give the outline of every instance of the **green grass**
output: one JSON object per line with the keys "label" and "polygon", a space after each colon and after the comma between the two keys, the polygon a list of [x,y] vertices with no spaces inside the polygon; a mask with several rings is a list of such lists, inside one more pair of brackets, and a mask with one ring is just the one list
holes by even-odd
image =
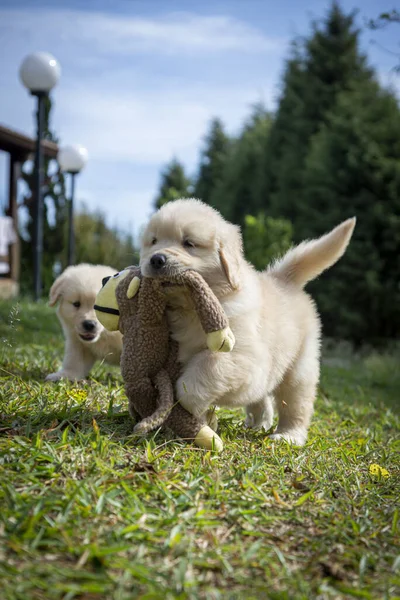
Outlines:
{"label": "green grass", "polygon": [[[321,387],[307,446],[301,449],[270,441],[265,435],[244,430],[241,412],[220,411],[220,430],[226,446],[222,455],[213,455],[159,433],[139,442],[134,438],[118,370],[97,366],[88,382],[80,385],[44,383],[43,378],[59,364],[63,345],[56,316],[47,306],[22,303],[18,306],[0,303],[0,494],[0,574],[2,599],[152,599],[277,599],[400,598],[399,518],[400,514],[399,357],[373,354],[359,357],[336,355],[323,368]],[[388,470],[389,476],[372,477],[368,468],[375,463]]]}

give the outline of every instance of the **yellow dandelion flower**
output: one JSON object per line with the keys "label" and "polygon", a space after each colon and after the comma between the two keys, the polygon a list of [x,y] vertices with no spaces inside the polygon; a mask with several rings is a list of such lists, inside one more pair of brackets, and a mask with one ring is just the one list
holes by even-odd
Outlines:
{"label": "yellow dandelion flower", "polygon": [[374,463],[369,466],[369,473],[372,477],[381,478],[385,478],[389,477],[389,473],[386,469],[375,463]]}
{"label": "yellow dandelion flower", "polygon": [[81,389],[71,389],[68,394],[71,399],[74,400],[79,403],[84,402],[87,398],[87,393],[85,390]]}

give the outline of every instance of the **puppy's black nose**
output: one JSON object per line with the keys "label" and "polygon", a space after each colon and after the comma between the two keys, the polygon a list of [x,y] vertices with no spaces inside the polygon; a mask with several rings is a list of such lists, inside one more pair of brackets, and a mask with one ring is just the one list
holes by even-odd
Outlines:
{"label": "puppy's black nose", "polygon": [[104,287],[107,282],[111,277],[112,276],[106,276],[108,277],[104,277],[102,280],[102,286]]}
{"label": "puppy's black nose", "polygon": [[167,257],[163,254],[155,254],[150,258],[150,263],[153,268],[157,270],[159,270],[163,267],[164,267],[167,261]]}
{"label": "puppy's black nose", "polygon": [[88,332],[92,332],[96,327],[96,321],[92,320],[84,320],[82,324],[83,328]]}

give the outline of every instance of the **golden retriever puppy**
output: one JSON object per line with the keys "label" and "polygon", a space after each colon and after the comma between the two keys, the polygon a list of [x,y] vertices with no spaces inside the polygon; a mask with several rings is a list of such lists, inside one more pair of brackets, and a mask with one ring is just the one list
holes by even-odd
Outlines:
{"label": "golden retriever puppy", "polygon": [[57,315],[63,329],[65,340],[64,358],[62,368],[58,371],[47,376],[45,380],[54,381],[64,378],[72,380],[80,380],[87,377],[96,360],[103,360],[110,364],[119,364],[122,347],[122,335],[118,332],[107,332],[96,318],[94,308],[95,298],[97,293],[102,286],[102,280],[116,273],[116,271],[108,266],[83,264],[68,267],[56,280],[51,287],[49,298],[49,305],[53,306],[58,302]]}
{"label": "golden retriever puppy", "polygon": [[189,412],[198,417],[204,416],[211,405],[247,408],[246,425],[255,429],[271,428],[273,420],[273,399],[278,412],[279,420],[273,439],[282,438],[297,445],[305,444],[319,378],[320,340],[320,321],[313,301],[303,290],[304,285],[337,261],[343,254],[350,240],[356,219],[349,219],[321,238],[303,243],[292,249],[280,260],[262,272],[258,272],[244,259],[240,229],[224,220],[216,210],[198,200],[188,199],[168,203],[152,216],[143,234],[140,264],[144,275],[150,277],[177,273],[190,268],[200,273],[212,288],[225,310],[237,343],[231,353],[212,353],[207,349],[205,336],[187,294],[177,287],[168,287],[169,303],[168,314],[172,335],[178,342],[183,371],[177,383],[177,395],[180,402]]}

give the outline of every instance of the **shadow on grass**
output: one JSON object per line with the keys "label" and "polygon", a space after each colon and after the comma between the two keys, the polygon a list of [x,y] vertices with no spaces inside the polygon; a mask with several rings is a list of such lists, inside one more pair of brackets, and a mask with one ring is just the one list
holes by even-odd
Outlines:
{"label": "shadow on grass", "polygon": [[[28,355],[26,348],[22,347],[6,356],[2,356],[0,351],[0,379],[14,378],[27,382],[33,382],[37,384],[47,384],[55,386],[66,380],[62,380],[50,383],[46,381],[46,377],[51,373],[58,371],[61,367],[61,362],[63,354],[63,346],[59,344],[59,339],[53,345],[54,351],[50,357],[47,347],[47,355],[41,352],[42,346],[30,346],[30,351]],[[111,384],[122,386],[122,379],[119,367],[98,362],[94,367],[88,377],[84,380],[76,382],[70,382],[70,384],[78,387],[89,384],[98,383],[107,386]]]}
{"label": "shadow on grass", "polygon": [[15,363],[9,364],[6,362],[0,365],[0,382],[1,378],[18,377],[20,380],[28,382],[29,381],[35,382],[40,384],[45,382],[45,378],[48,373],[45,374],[42,369],[38,366],[32,365],[29,369],[23,368],[19,369],[15,369]]}
{"label": "shadow on grass", "polygon": [[[38,435],[43,439],[54,442],[61,439],[66,427],[74,436],[79,434],[85,438],[90,439],[98,428],[100,434],[125,447],[144,448],[147,442],[154,440],[155,446],[159,447],[169,443],[188,445],[194,445],[191,441],[182,440],[170,430],[164,429],[156,429],[149,433],[145,437],[134,434],[133,430],[135,423],[131,417],[125,405],[113,407],[109,410],[95,410],[82,406],[78,406],[38,411],[33,413],[29,410],[21,411],[14,415],[1,415],[0,437],[12,438],[18,436],[32,440]],[[255,443],[264,441],[269,432],[252,430],[244,427],[244,415],[241,410],[227,412],[219,417],[218,433],[222,435],[227,443],[234,442],[250,442]]]}
{"label": "shadow on grass", "polygon": [[116,440],[124,441],[128,438],[143,439],[133,435],[134,422],[126,409],[117,412],[97,411],[80,406],[71,408],[67,410],[60,409],[50,410],[45,410],[35,413],[28,411],[20,411],[15,415],[1,415],[2,424],[0,428],[0,436],[22,436],[31,439],[39,433],[43,436],[51,438],[60,437],[67,427],[73,432],[79,432],[85,435],[90,435],[97,427],[104,434]]}

